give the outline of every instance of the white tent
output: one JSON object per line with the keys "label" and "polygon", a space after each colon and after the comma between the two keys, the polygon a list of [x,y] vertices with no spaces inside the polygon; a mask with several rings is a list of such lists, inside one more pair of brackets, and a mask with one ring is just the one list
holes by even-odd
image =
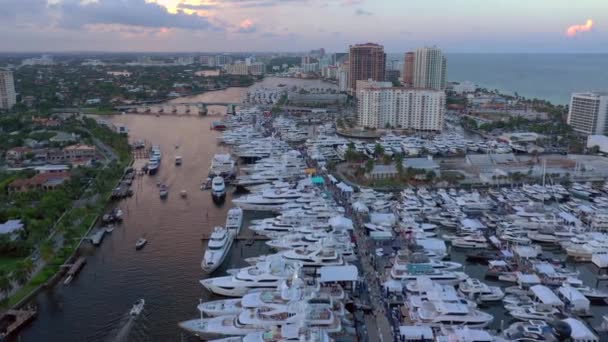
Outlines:
{"label": "white tent", "polygon": [[543,304],[552,306],[553,307],[563,307],[564,303],[547,287],[543,285],[535,285],[529,288],[531,289],[532,293],[536,300]]}
{"label": "white tent", "polygon": [[570,286],[562,286],[558,288],[558,294],[561,299],[572,307],[572,311],[578,314],[588,314],[590,311],[590,301],[579,291],[577,289]]}
{"label": "white tent", "polygon": [[390,292],[402,292],[403,288],[403,284],[399,281],[392,279],[390,279],[383,283],[383,287],[389,291]]}
{"label": "white tent", "polygon": [[363,203],[359,201],[357,201],[352,204],[352,208],[356,211],[362,213],[368,213],[369,211],[368,207]]}
{"label": "white tent", "polygon": [[353,230],[354,228],[352,220],[349,219],[343,216],[337,216],[329,219],[329,225],[333,228],[339,230]]}
{"label": "white tent", "polygon": [[357,281],[358,277],[358,270],[356,266],[352,265],[346,265],[344,266],[324,266],[319,269],[319,273],[320,277],[319,280],[321,283],[326,282]]}

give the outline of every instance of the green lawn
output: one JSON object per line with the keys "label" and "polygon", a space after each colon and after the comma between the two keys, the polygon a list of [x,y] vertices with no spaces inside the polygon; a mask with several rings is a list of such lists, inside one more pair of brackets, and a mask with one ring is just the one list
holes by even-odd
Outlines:
{"label": "green lawn", "polygon": [[1,258],[0,256],[0,271],[4,271],[9,272],[13,271],[16,267],[16,265],[19,261],[23,259],[22,257],[6,257],[2,256]]}

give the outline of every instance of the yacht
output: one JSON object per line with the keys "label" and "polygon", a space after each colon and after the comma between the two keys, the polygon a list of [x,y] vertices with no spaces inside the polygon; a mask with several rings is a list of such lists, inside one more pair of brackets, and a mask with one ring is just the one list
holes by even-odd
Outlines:
{"label": "yacht", "polygon": [[227,276],[203,279],[199,282],[208,290],[216,294],[225,296],[240,297],[251,290],[274,289],[284,280],[293,276],[294,272],[298,272],[300,265],[290,265],[279,259],[275,259],[264,262],[256,264],[258,265],[243,268],[239,270],[235,271],[233,275]]}
{"label": "yacht", "polygon": [[168,196],[168,188],[165,184],[161,184],[159,188],[159,194],[160,198],[164,199],[165,198]]}
{"label": "yacht", "polygon": [[591,301],[602,301],[608,299],[608,292],[599,289],[595,289],[584,285],[580,279],[570,277],[566,282],[567,285],[574,288]]}
{"label": "yacht", "polygon": [[144,309],[145,301],[144,299],[138,299],[134,304],[131,310],[130,311],[130,316],[138,316],[143,310]]}
{"label": "yacht", "polygon": [[229,210],[227,214],[226,225],[226,229],[233,233],[235,237],[240,233],[242,227],[243,219],[243,210],[238,207],[234,207]]}
{"label": "yacht", "polygon": [[288,324],[280,327],[276,327],[266,331],[251,333],[241,337],[232,337],[224,339],[211,341],[214,342],[332,342],[334,341],[323,328],[318,328],[302,327],[297,324]]}
{"label": "yacht", "polygon": [[505,295],[501,288],[496,286],[489,286],[485,284],[477,279],[469,278],[459,285],[458,291],[465,296],[469,298],[473,298],[479,301],[483,302],[487,302],[498,301],[503,299]]}
{"label": "yacht", "polygon": [[489,245],[486,238],[482,236],[466,236],[461,238],[457,238],[451,241],[452,246],[454,247],[470,249],[488,249]]}
{"label": "yacht", "polygon": [[[305,194],[303,191],[291,189],[286,189],[282,190],[279,189],[275,190],[265,190],[259,194],[253,194],[233,200],[233,203],[244,210],[271,211],[278,211],[282,210],[284,205],[291,202],[294,202],[298,199],[302,198]],[[315,198],[313,197],[306,196],[307,200],[311,200]]]}
{"label": "yacht", "polygon": [[147,239],[146,239],[142,237],[138,239],[135,245],[136,250],[142,249],[147,243]]}
{"label": "yacht", "polygon": [[214,178],[214,177],[218,176],[222,177],[226,179],[234,177],[236,174],[235,160],[227,153],[226,154],[215,154],[211,162],[208,177]]}
{"label": "yacht", "polygon": [[391,268],[390,275],[392,279],[400,281],[415,281],[423,276],[442,285],[457,285],[467,279],[469,276],[462,272],[457,272],[437,270],[428,264],[410,264],[407,269],[399,269]]}
{"label": "yacht", "polygon": [[559,312],[559,310],[551,306],[546,305],[542,304],[534,304],[530,307],[522,308],[518,308],[508,312],[511,316],[519,320],[525,320],[523,321],[531,320],[535,320],[550,321],[554,320]]}
{"label": "yacht", "polygon": [[214,230],[211,235],[201,265],[202,269],[207,273],[211,273],[219,267],[224,260],[230,250],[234,239],[234,233],[225,228],[219,226],[214,228]]}
{"label": "yacht", "polygon": [[212,183],[212,196],[215,200],[219,200],[224,198],[226,194],[226,189],[225,185],[224,178],[220,176],[217,176],[213,178]]}
{"label": "yacht", "polygon": [[323,242],[317,244],[285,251],[265,257],[265,256],[250,258],[246,259],[247,262],[256,262],[263,261],[267,258],[281,257],[286,263],[295,263],[305,267],[341,266],[345,264],[344,258],[339,249],[334,246],[330,246]]}
{"label": "yacht", "polygon": [[175,159],[175,165],[177,166],[181,166],[182,164],[182,157],[180,156],[176,156]]}
{"label": "yacht", "polygon": [[483,328],[489,325],[493,321],[493,316],[462,303],[448,303],[441,301],[429,301],[422,303],[421,307],[415,310],[411,314],[413,320],[424,325],[429,325],[433,327],[440,327],[446,325],[466,326],[473,328]]}
{"label": "yacht", "polygon": [[160,164],[158,160],[150,160],[147,164],[147,170],[149,175],[155,175],[157,172],[160,166]]}

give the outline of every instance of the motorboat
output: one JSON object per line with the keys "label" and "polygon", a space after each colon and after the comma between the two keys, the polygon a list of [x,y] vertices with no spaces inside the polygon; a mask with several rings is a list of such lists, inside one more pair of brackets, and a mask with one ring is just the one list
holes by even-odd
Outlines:
{"label": "motorboat", "polygon": [[226,222],[226,228],[233,233],[235,237],[240,233],[242,227],[243,219],[243,211],[240,207],[235,207],[228,210]]}
{"label": "motorboat", "polygon": [[204,279],[199,282],[208,290],[216,294],[220,295],[236,297],[241,297],[249,291],[253,290],[274,289],[284,280],[292,277],[294,273],[299,271],[299,265],[291,265],[286,263],[279,258],[271,260],[247,267],[234,271],[234,275]]}
{"label": "motorboat", "polygon": [[469,277],[463,272],[458,272],[438,270],[434,269],[431,264],[410,264],[407,269],[399,269],[391,268],[390,275],[392,279],[400,281],[415,281],[419,278],[424,277],[443,285],[457,285],[467,279]]}
{"label": "motorboat", "polygon": [[576,278],[569,277],[566,282],[567,285],[576,289],[584,296],[591,301],[600,301],[608,299],[608,292],[599,289],[595,289],[588,286],[585,286],[581,280]]}
{"label": "motorboat", "polygon": [[226,189],[225,185],[224,178],[220,176],[217,176],[213,178],[212,183],[212,197],[217,200],[222,199],[225,197],[226,193]]}
{"label": "motorboat", "polygon": [[180,196],[183,198],[187,198],[188,195],[186,190],[181,190],[180,192]]}
{"label": "motorboat", "polygon": [[422,303],[422,307],[415,310],[411,314],[412,318],[415,322],[433,327],[440,327],[445,325],[466,326],[472,328],[482,328],[486,327],[492,322],[494,317],[489,314],[461,303],[448,303],[439,300],[435,301],[430,301]]}
{"label": "motorboat", "polygon": [[155,175],[157,172],[160,166],[160,164],[158,160],[150,160],[147,164],[147,171],[149,175]]}
{"label": "motorboat", "polygon": [[136,250],[142,249],[147,243],[147,239],[146,239],[142,237],[138,239],[135,245]]}
{"label": "motorboat", "polygon": [[482,282],[477,279],[470,278],[459,284],[458,291],[466,297],[471,298],[477,300],[481,302],[487,302],[498,301],[504,298],[505,295],[501,288],[496,286],[489,286]]}
{"label": "motorboat", "polygon": [[211,234],[201,265],[202,269],[207,273],[211,273],[219,267],[226,257],[234,241],[234,233],[223,227],[216,226]]}
{"label": "motorboat", "polygon": [[143,299],[138,299],[134,304],[131,309],[130,312],[130,316],[138,316],[143,311],[145,304],[145,300]]}
{"label": "motorboat", "polygon": [[234,177],[236,175],[235,162],[232,158],[230,154],[226,153],[220,153],[214,155],[212,159],[211,164],[209,171],[209,177],[214,178],[212,177],[220,176],[226,179]]}
{"label": "motorboat", "polygon": [[175,159],[175,165],[177,166],[181,166],[182,164],[182,157],[180,156],[176,156]]}
{"label": "motorboat", "polygon": [[543,304],[536,304],[531,307],[525,308],[520,308],[515,310],[509,311],[509,314],[516,319],[525,321],[530,320],[535,320],[550,321],[556,318],[559,310],[551,306]]}
{"label": "motorboat", "polygon": [[167,198],[168,194],[168,188],[165,184],[161,184],[159,188],[159,195],[161,199]]}
{"label": "motorboat", "polygon": [[486,238],[482,236],[468,236],[454,239],[451,243],[453,247],[469,249],[488,249],[489,245]]}

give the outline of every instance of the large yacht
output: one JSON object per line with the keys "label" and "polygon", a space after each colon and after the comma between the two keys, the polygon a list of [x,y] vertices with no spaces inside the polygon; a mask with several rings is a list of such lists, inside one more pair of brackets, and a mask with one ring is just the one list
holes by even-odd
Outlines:
{"label": "large yacht", "polygon": [[462,272],[445,271],[434,269],[432,265],[428,264],[415,264],[411,263],[406,269],[401,269],[391,268],[390,275],[392,279],[400,281],[414,281],[421,277],[425,277],[442,285],[457,285],[467,279],[469,276]]}
{"label": "large yacht", "polygon": [[214,228],[209,240],[207,248],[204,254],[203,260],[201,264],[202,269],[208,273],[215,271],[222,263],[230,250],[234,239],[234,233],[225,228],[219,226]]}
{"label": "large yacht", "polygon": [[231,154],[215,154],[211,162],[209,173],[209,177],[212,178],[218,176],[220,176],[226,179],[232,178],[236,175],[235,162],[230,155]]}
{"label": "large yacht", "polygon": [[501,288],[497,286],[489,286],[482,282],[477,279],[470,278],[465,281],[459,285],[459,292],[468,298],[475,299],[482,302],[487,302],[498,301],[503,299],[505,295]]}
{"label": "large yacht", "polygon": [[233,203],[244,210],[271,211],[280,211],[285,204],[295,201],[306,194],[300,190],[290,189],[284,190],[266,190],[259,194],[253,194],[240,198],[234,199]]}
{"label": "large yacht", "polygon": [[345,247],[336,248],[336,246],[330,246],[324,243],[320,243],[311,246],[298,248],[281,252],[268,256],[264,256],[249,258],[245,261],[252,263],[264,261],[270,258],[280,257],[287,263],[295,263],[307,267],[338,266],[345,264],[344,258],[340,250]]}
{"label": "large yacht", "polygon": [[217,176],[212,179],[212,196],[214,200],[220,200],[224,198],[225,198],[226,192],[226,188],[224,178],[220,176]]}
{"label": "large yacht", "polygon": [[483,328],[489,325],[493,321],[493,316],[462,303],[447,303],[439,300],[433,301],[423,302],[421,307],[411,311],[412,320],[425,325],[429,325],[435,327],[440,327],[446,325],[466,326],[473,328]]}
{"label": "large yacht", "polygon": [[260,263],[254,266],[246,267],[236,271],[234,275],[203,279],[199,282],[208,290],[219,295],[238,297],[242,296],[250,290],[261,289],[274,289],[284,280],[293,276],[294,272],[298,272],[300,265],[289,265],[279,258],[275,259]]}

